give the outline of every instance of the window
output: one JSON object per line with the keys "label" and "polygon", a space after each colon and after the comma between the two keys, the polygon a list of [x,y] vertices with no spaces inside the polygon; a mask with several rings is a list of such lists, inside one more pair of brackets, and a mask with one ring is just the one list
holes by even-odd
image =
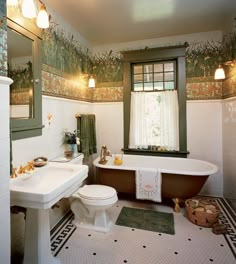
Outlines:
{"label": "window", "polygon": [[[179,156],[186,157],[187,153],[186,126],[186,105],[185,82],[185,46],[180,47],[147,49],[143,50],[123,52],[124,68],[124,152],[127,153],[156,155]],[[158,151],[157,146],[168,146],[167,151]],[[171,120],[167,122],[168,116],[171,116]],[[172,137],[174,131],[176,136]],[[163,119],[165,124],[163,125]]]}
{"label": "window", "polygon": [[175,61],[165,61],[163,62],[145,63],[139,64],[141,63],[136,63],[132,64],[132,90],[135,91],[154,91],[171,90],[175,89],[175,79],[176,81],[175,72]]}

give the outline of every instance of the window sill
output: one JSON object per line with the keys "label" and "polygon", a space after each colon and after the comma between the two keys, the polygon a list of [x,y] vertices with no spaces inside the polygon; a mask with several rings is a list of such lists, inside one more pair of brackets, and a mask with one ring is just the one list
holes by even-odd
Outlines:
{"label": "window sill", "polygon": [[152,156],[159,156],[172,157],[187,158],[187,156],[189,153],[189,151],[156,151],[145,149],[122,149],[122,150],[124,153],[125,154],[139,155]]}

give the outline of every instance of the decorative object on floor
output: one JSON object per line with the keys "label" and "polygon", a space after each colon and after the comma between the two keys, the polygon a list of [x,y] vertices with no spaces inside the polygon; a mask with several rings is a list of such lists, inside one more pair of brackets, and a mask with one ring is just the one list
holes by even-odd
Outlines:
{"label": "decorative object on floor", "polygon": [[116,225],[126,226],[128,227],[146,230],[148,231],[164,233],[174,235],[175,233],[174,222],[174,218],[173,213],[167,213],[150,210],[133,208],[125,207],[123,207],[116,221]]}
{"label": "decorative object on floor", "polygon": [[211,227],[216,223],[218,222],[218,218],[220,213],[220,209],[216,203],[213,199],[207,199],[193,198],[185,201],[186,215],[189,220],[193,223],[199,226],[206,227]]}
{"label": "decorative object on floor", "polygon": [[215,223],[212,228],[212,232],[217,235],[222,234],[227,234],[227,229],[226,225],[219,223]]}

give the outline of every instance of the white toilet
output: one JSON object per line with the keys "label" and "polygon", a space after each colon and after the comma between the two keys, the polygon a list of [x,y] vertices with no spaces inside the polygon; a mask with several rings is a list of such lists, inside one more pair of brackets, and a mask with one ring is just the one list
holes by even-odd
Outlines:
{"label": "white toilet", "polygon": [[[105,232],[109,232],[112,222],[107,211],[110,207],[116,203],[118,199],[116,190],[113,188],[108,186],[95,184],[93,185],[85,185],[76,190],[73,195],[69,197],[71,205],[71,209],[74,214],[75,218],[73,222],[76,226],[91,229],[98,231]],[[67,162],[80,165],[83,161],[84,155],[80,153],[77,153],[74,158],[69,161],[63,156],[59,156],[52,161],[56,162]]]}
{"label": "white toilet", "polygon": [[104,232],[108,232],[110,230],[112,223],[108,212],[107,211],[110,207],[116,203],[118,199],[116,190],[114,188],[103,185],[94,184],[90,185],[85,185],[77,190],[72,196],[71,203],[71,209],[75,216],[75,218],[72,223],[79,227],[92,229],[93,230]]}

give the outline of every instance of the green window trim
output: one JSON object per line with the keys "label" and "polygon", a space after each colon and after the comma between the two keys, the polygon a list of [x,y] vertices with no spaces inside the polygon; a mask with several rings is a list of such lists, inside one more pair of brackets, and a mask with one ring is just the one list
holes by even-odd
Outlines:
{"label": "green window trim", "polygon": [[[186,113],[186,70],[185,53],[187,45],[188,44],[179,46],[158,48],[139,50],[128,51],[122,52],[123,58],[123,69],[124,99],[124,105],[123,109],[124,115],[124,146],[123,150],[125,154],[137,154],[141,153],[147,155],[157,155],[178,157],[187,157],[188,152],[187,149],[187,136]],[[129,142],[129,135],[130,113],[130,104],[132,84],[132,64],[137,63],[143,63],[161,61],[165,61],[172,60],[176,61],[176,86],[178,91],[179,111],[179,151],[172,152],[172,151],[167,152],[163,152],[143,150],[134,150],[128,148]]]}

